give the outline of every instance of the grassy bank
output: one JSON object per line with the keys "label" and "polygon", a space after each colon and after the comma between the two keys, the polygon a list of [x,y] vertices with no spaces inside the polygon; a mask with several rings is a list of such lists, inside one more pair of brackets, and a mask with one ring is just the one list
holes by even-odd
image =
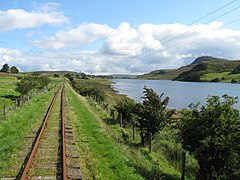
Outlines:
{"label": "grassy bank", "polygon": [[0,177],[4,177],[13,175],[17,174],[11,174],[11,167],[20,167],[23,162],[23,159],[21,159],[21,149],[23,152],[26,145],[27,137],[32,129],[36,126],[37,123],[41,122],[43,118],[49,104],[51,100],[53,93],[57,87],[50,90],[52,91],[47,91],[43,93],[38,94],[34,97],[26,104],[20,107],[15,111],[8,115],[5,119],[1,120],[0,125]]}
{"label": "grassy bank", "polygon": [[235,81],[240,82],[240,74],[233,74],[230,72],[223,72],[219,73],[208,73],[203,75],[200,80],[202,81],[206,81],[209,82],[214,80],[218,80],[218,82],[220,82],[231,83],[233,79],[234,80],[237,80]]}
{"label": "grassy bank", "polygon": [[83,171],[88,178],[93,179],[126,179],[127,176],[130,179],[143,179],[137,172],[136,168],[135,168],[121,150],[121,149],[117,143],[115,143],[113,139],[109,137],[101,126],[101,123],[95,119],[94,115],[90,113],[86,106],[86,102],[71,90],[67,87],[67,94],[72,113],[73,120],[75,129],[78,135],[78,143],[80,151],[80,155],[82,160],[81,165]]}
{"label": "grassy bank", "polygon": [[[131,125],[124,126],[123,130],[120,128],[119,123],[115,115],[115,119],[112,119],[105,109],[104,111],[92,98],[87,98],[90,105],[93,110],[93,114],[97,116],[96,118],[103,120],[104,124],[105,130],[113,139],[122,141],[120,145],[124,151],[124,153],[127,157],[134,165],[139,171],[138,171],[144,178],[149,179],[156,177],[159,177],[169,179],[180,179],[181,163],[181,158],[182,152],[181,143],[177,140],[176,131],[167,127],[154,139],[153,144],[153,149],[152,153],[148,154],[148,148],[142,148],[140,145],[140,138],[138,129],[135,129],[135,141],[132,140],[132,129]],[[112,107],[119,102],[120,99],[126,98],[126,96],[119,95],[108,86],[107,80],[96,79],[91,80],[80,80],[74,81],[82,85],[83,85],[83,81],[85,85],[90,85],[94,87],[100,87],[105,92],[106,98],[106,103],[110,102]],[[186,173],[188,179],[194,179],[195,174],[198,166],[196,160],[191,156],[187,154]],[[130,137],[128,141],[123,143],[122,130],[126,132]],[[74,84],[77,91],[78,91],[78,85]],[[98,86],[102,81],[104,85]],[[93,83],[97,81],[97,84]]]}
{"label": "grassy bank", "polygon": [[18,81],[18,79],[16,77],[12,76],[4,76],[0,75],[0,111],[2,111],[4,105],[9,106],[11,106],[14,102],[14,98],[19,96],[20,95],[19,93],[15,91],[15,85]]}
{"label": "grassy bank", "polygon": [[[129,140],[131,141],[125,142],[122,138],[121,129],[115,120],[111,120],[109,114],[93,101],[90,97],[87,102],[83,97],[81,97],[82,105],[74,92],[68,91],[69,102],[72,107],[72,113],[71,117],[74,117],[75,121],[76,130],[79,135],[79,148],[85,160],[83,160],[82,165],[89,176],[92,177],[105,178],[102,173],[106,171],[112,172],[112,167],[119,169],[115,173],[116,177],[121,177],[126,180],[126,174],[117,175],[120,169],[125,166],[126,162],[120,160],[113,160],[117,157],[123,157],[123,159],[127,160],[128,169],[146,179],[152,179],[156,178],[167,179],[180,179],[180,173],[179,168],[181,161],[176,164],[176,161],[182,157],[166,157],[166,151],[169,154],[176,154],[176,152],[169,152],[169,149],[175,150],[181,156],[179,149],[181,150],[181,146],[175,142],[172,136],[172,142],[168,139],[164,139],[165,135],[157,139],[153,147],[153,152],[149,153],[147,148],[142,148],[139,144],[139,138],[138,131],[135,132],[135,141]],[[105,165],[106,170],[101,170],[102,167],[99,167],[99,163],[103,161],[107,161],[110,165]],[[114,161],[124,164],[119,166],[114,165]],[[131,135],[131,128],[126,127],[125,129]],[[112,148],[115,147],[112,155],[110,148]],[[171,134],[166,129],[165,134]],[[192,172],[187,174],[191,177]],[[160,150],[159,146],[163,149],[165,150]],[[97,149],[101,147],[105,149]],[[105,160],[101,160],[104,156]],[[117,94],[113,95],[117,97]],[[103,155],[99,154],[103,152]],[[172,159],[172,162],[169,160]]]}

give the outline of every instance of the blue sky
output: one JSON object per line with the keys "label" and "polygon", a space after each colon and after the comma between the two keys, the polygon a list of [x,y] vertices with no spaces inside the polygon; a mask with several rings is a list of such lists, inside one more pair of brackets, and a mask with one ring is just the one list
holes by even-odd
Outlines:
{"label": "blue sky", "polygon": [[[177,0],[167,1],[151,0],[147,1],[143,0],[112,0],[96,1],[90,0],[86,1],[68,0],[50,1],[10,0],[0,2],[0,65],[6,63],[20,67],[21,71],[46,70],[71,70],[97,74],[124,73],[130,73],[134,74],[143,73],[157,69],[167,69],[176,68],[191,62],[197,57],[203,55],[209,55],[232,59],[240,59],[239,47],[240,33],[240,20],[225,26],[229,23],[240,18],[240,0],[233,1],[229,0],[204,0],[200,1],[188,0],[181,1]],[[213,14],[191,25],[191,23],[209,13],[230,2],[232,3]]]}

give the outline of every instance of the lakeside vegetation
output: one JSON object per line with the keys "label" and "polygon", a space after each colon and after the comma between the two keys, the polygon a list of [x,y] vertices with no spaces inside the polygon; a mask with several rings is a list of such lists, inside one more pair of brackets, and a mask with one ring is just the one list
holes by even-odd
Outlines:
{"label": "lakeside vegetation", "polygon": [[[81,157],[80,165],[85,178],[92,179],[124,179],[127,175],[132,179],[181,179],[182,161],[186,155],[185,164],[185,173],[186,179],[202,179],[206,178],[215,179],[225,179],[229,177],[236,180],[240,177],[238,165],[240,157],[238,142],[240,142],[240,119],[239,110],[232,108],[237,99],[231,97],[225,96],[223,102],[217,97],[209,97],[207,105],[200,107],[196,105],[192,105],[190,110],[175,111],[167,109],[168,103],[172,99],[156,94],[153,90],[146,87],[143,90],[144,99],[142,103],[137,103],[125,96],[117,94],[110,86],[111,82],[105,79],[93,78],[84,76],[76,78],[66,74],[72,87],[67,86],[67,91],[68,107],[67,111],[73,124]],[[18,157],[18,153],[24,151],[24,144],[26,144],[26,138],[32,130],[38,126],[52,94],[56,87],[51,85],[53,83],[59,83],[66,80],[56,77],[50,82],[51,90],[39,94],[26,104],[7,116],[4,121],[0,121],[0,147],[1,145],[0,162],[0,177],[4,177],[15,173],[7,171],[7,167],[15,163],[17,167],[21,166],[21,161]],[[13,84],[8,88],[15,92],[17,84],[31,85],[33,89],[41,89],[40,83],[35,83],[42,80],[49,86],[45,78],[33,76],[19,79],[10,77],[9,79]],[[26,92],[24,87],[21,94],[30,93],[31,89]],[[22,132],[22,127],[26,127],[26,131]],[[6,81],[8,76],[3,76]],[[219,169],[219,164],[223,165]]]}
{"label": "lakeside vegetation", "polygon": [[[202,107],[199,111],[196,107],[191,110],[184,110],[177,115],[177,119],[172,122],[163,123],[164,124],[163,128],[156,129],[157,135],[153,137],[151,147],[153,150],[148,154],[152,156],[157,155],[154,159],[160,162],[165,159],[177,170],[181,171],[181,164],[183,149],[187,150],[187,163],[186,170],[188,178],[193,179],[197,178],[200,179],[209,177],[213,178],[222,178],[230,177],[231,173],[233,178],[239,178],[238,169],[232,169],[232,171],[225,169],[218,170],[213,163],[216,163],[224,157],[224,154],[219,156],[213,161],[208,161],[209,169],[211,166],[211,171],[202,171],[203,167],[202,161],[210,160],[215,153],[225,152],[224,147],[228,145],[228,140],[221,140],[221,145],[217,141],[216,143],[221,146],[211,146],[207,145],[206,143],[211,136],[219,136],[214,133],[218,133],[222,137],[237,137],[236,142],[240,140],[236,133],[240,127],[240,123],[239,110],[233,109],[236,99],[231,101],[231,97],[224,96],[225,100],[222,102],[214,97],[208,99],[209,104]],[[116,134],[131,145],[131,147],[135,147],[136,151],[140,149],[144,151],[150,144],[149,138],[150,131],[153,136],[153,127],[155,128],[159,126],[162,122],[163,114],[165,110],[161,110],[161,107],[166,108],[169,99],[160,100],[161,96],[156,95],[151,89],[144,89],[145,96],[146,98],[141,106],[145,104],[151,109],[143,108],[148,111],[142,115],[144,116],[139,115],[140,110],[139,107],[140,103],[135,105],[126,97],[121,100],[116,102],[117,106],[114,106],[118,111],[122,113],[122,126],[118,116],[117,120],[106,118],[105,123],[109,126],[116,130]],[[204,109],[208,110],[200,122],[204,128],[213,130],[212,134],[204,134],[198,137],[199,133],[193,134],[188,134],[190,131],[185,131],[180,127],[183,127],[183,122],[187,122],[184,126],[186,125],[195,132],[196,127],[193,127],[194,124],[186,121],[191,115],[191,113],[196,114],[197,111],[199,114],[204,113]],[[228,131],[218,131],[222,128],[226,129],[225,124],[220,122],[230,122],[231,118],[227,113],[232,111],[236,112],[234,122],[236,122],[234,126],[236,130],[232,132]],[[228,160],[224,159],[225,163],[235,164],[237,167],[239,154],[237,145],[234,145],[229,152],[233,155],[234,159]],[[198,151],[201,149],[205,149],[206,159],[199,158]],[[146,134],[145,143],[143,141],[141,137],[143,133],[141,126],[145,129],[145,128],[150,127],[149,132],[144,130]],[[186,135],[189,135],[188,139],[195,139],[192,144],[184,145],[186,139],[184,139]],[[133,124],[135,127],[135,139],[131,141],[132,133]],[[162,177],[163,173],[161,168],[159,168],[156,177]],[[213,119],[217,119],[211,124],[205,124],[205,122],[209,122]],[[167,115],[165,120],[171,120],[171,115]],[[74,86],[77,91],[82,91],[77,88],[76,81]],[[189,145],[196,149],[189,151]],[[137,114],[133,106],[138,106]],[[217,114],[214,114],[215,108],[222,111],[217,111]],[[141,125],[141,119],[146,121]],[[157,103],[160,107],[154,110],[153,108],[158,107]],[[91,84],[94,80],[88,80]],[[95,98],[89,97],[89,101]],[[153,122],[160,123],[153,125]],[[180,177],[172,175],[171,177]],[[82,80],[78,80],[80,84]],[[104,92],[104,88],[100,89]],[[149,115],[145,114],[148,112],[150,113]],[[156,121],[152,120],[156,117]],[[166,109],[166,112],[171,112]],[[105,103],[99,103],[100,105]],[[213,141],[211,139],[209,143]],[[211,150],[207,148],[211,147]],[[84,80],[86,85],[86,80]],[[90,94],[85,94],[89,96]]]}

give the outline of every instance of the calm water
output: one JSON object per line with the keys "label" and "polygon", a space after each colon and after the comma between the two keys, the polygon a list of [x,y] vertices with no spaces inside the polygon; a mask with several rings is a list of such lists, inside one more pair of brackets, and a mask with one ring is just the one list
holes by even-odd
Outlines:
{"label": "calm water", "polygon": [[[164,96],[170,96],[170,101],[168,107],[171,108],[179,109],[183,108],[187,108],[190,103],[195,103],[199,102],[202,104],[206,104],[206,99],[209,95],[214,96],[221,96],[225,94],[236,97],[238,95],[240,99],[240,85],[238,84],[222,83],[214,83],[184,82],[164,80],[143,80],[121,79],[114,79],[113,81],[117,84],[112,84],[112,87],[116,90],[121,94],[124,94],[137,101],[141,101],[141,97],[143,96],[143,88],[145,85],[149,88],[153,89],[159,94],[164,93]],[[238,103],[236,107],[240,109],[240,103]]]}

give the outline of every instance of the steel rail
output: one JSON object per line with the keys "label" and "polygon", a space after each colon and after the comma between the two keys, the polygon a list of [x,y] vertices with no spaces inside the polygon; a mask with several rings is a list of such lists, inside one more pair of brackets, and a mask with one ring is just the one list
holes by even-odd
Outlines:
{"label": "steel rail", "polygon": [[45,117],[44,122],[42,126],[39,134],[32,150],[27,162],[26,166],[25,166],[22,174],[20,179],[23,180],[27,179],[27,176],[30,169],[32,165],[33,159],[35,155],[41,139],[44,131],[47,124],[47,122],[51,113],[52,109],[58,93],[59,93],[60,89],[62,92],[63,85],[61,85],[61,86],[54,95],[54,96],[48,109],[47,113]]}
{"label": "steel rail", "polygon": [[66,148],[65,133],[65,122],[64,124],[65,119],[64,114],[65,114],[64,109],[64,96],[65,90],[65,86],[63,83],[63,88],[61,94],[61,112],[62,128],[62,169],[63,173],[62,171],[63,180],[67,180],[68,179],[67,172],[67,168],[66,153]]}

